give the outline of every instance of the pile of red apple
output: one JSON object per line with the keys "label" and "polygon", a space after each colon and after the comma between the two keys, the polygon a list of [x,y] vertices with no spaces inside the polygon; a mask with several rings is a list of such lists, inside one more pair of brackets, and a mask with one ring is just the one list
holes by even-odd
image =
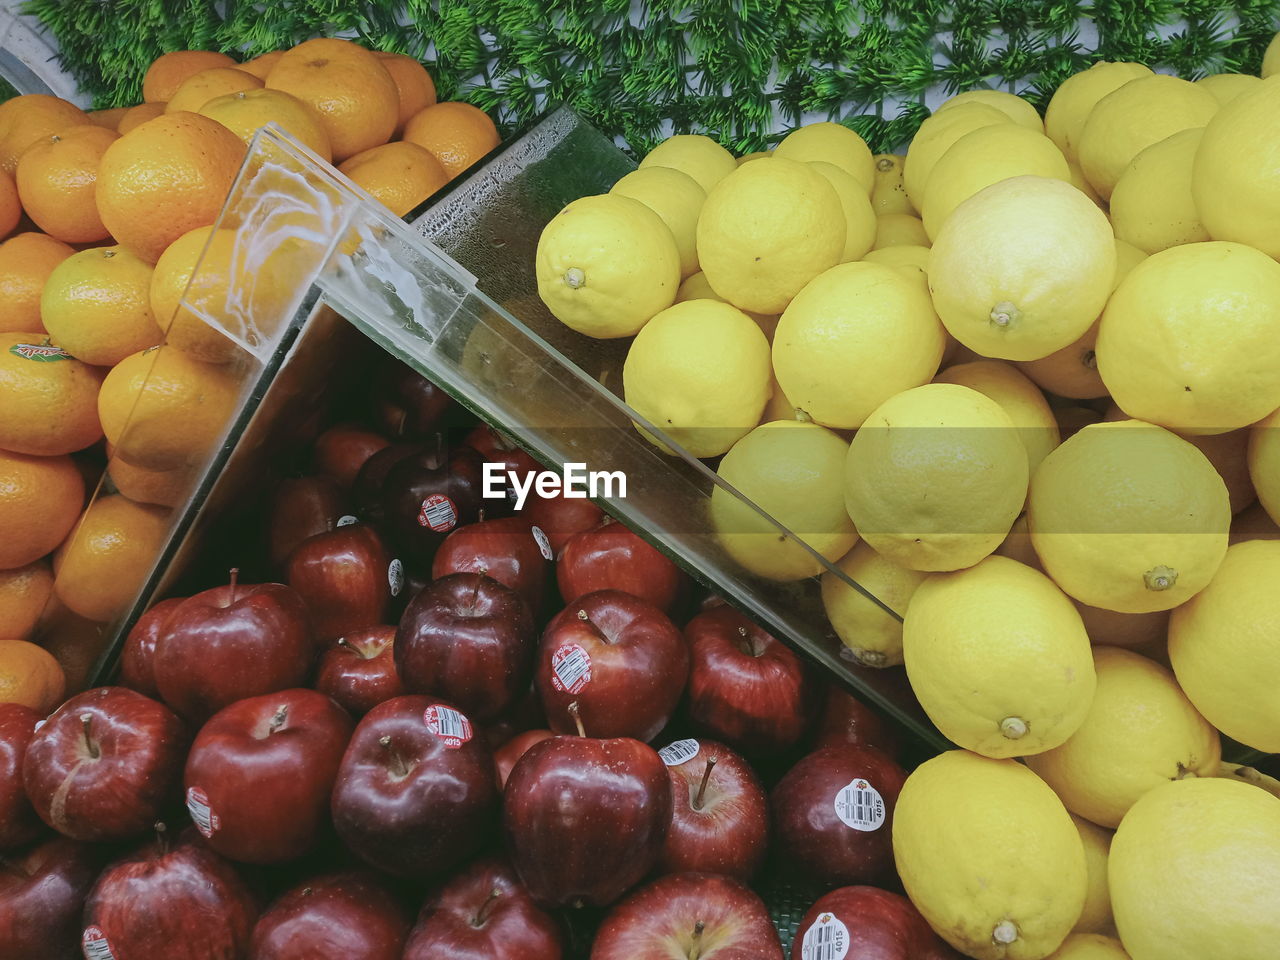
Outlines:
{"label": "pile of red apple", "polygon": [[480,493],[485,460],[532,472],[538,464],[484,426],[452,445],[436,430],[458,415],[442,392],[404,367],[379,376],[368,425],[339,424],[316,440],[313,475],[282,483],[271,512],[270,549],[281,583],[227,583],[154,605],[129,634],[117,684],[75,695],[46,720],[19,705],[0,706],[0,959],[26,960],[558,960],[587,952],[566,932],[598,919],[591,960],[782,960],[782,943],[751,881],[780,871],[825,894],[797,929],[791,960],[931,960],[953,956],[902,896],[870,885],[895,885],[890,836],[894,803],[905,776],[881,720],[842,691],[824,689],[790,650],[723,602],[702,600],[672,561],[586,500],[534,498],[520,514]]}

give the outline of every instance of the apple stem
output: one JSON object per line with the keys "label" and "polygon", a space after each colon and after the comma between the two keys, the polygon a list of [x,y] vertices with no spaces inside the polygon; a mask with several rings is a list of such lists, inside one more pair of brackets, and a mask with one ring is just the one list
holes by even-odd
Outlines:
{"label": "apple stem", "polygon": [[693,809],[700,811],[703,807],[705,793],[712,773],[717,762],[717,757],[708,758],[698,791],[693,802]]}
{"label": "apple stem", "polygon": [[753,640],[745,627],[739,626],[737,629],[739,635],[739,639],[736,645],[741,652],[752,657],[758,657],[764,652]]}
{"label": "apple stem", "polygon": [[236,568],[231,568],[229,576],[229,594],[227,606],[229,607],[235,603],[239,570]]}
{"label": "apple stem", "polygon": [[167,829],[167,825],[161,821],[157,821],[153,826],[156,837],[156,843],[162,855],[168,854],[170,848],[169,839]]}
{"label": "apple stem", "polygon": [[585,728],[581,716],[579,703],[575,700],[568,705],[567,709],[574,721],[577,731],[578,736],[585,738],[586,736]]}
{"label": "apple stem", "polygon": [[278,732],[284,725],[288,719],[289,709],[287,704],[282,704],[273,716],[270,722],[268,732],[269,735]]}
{"label": "apple stem", "polygon": [[496,904],[496,902],[501,895],[501,890],[494,886],[472,920],[472,926],[476,928],[480,928],[484,926]]}
{"label": "apple stem", "polygon": [[705,929],[705,925],[704,921],[700,919],[695,924],[692,937],[691,951],[688,956],[689,960],[697,960],[701,954],[702,937]]}
{"label": "apple stem", "polygon": [[403,778],[409,773],[409,769],[400,753],[394,747],[390,736],[386,735],[379,739],[379,743],[387,753],[391,761],[392,772],[398,777]]}
{"label": "apple stem", "polygon": [[92,738],[92,714],[83,712],[80,716],[85,743],[91,758],[95,760],[99,759],[101,755],[98,746]]}

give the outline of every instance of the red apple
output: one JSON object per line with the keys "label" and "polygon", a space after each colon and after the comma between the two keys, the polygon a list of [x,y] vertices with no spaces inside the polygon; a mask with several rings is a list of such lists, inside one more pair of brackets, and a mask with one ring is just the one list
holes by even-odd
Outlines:
{"label": "red apple", "polygon": [[483,460],[475,450],[465,445],[446,451],[442,441],[424,452],[408,456],[393,466],[387,473],[382,486],[382,510],[383,522],[402,558],[417,563],[429,563],[446,536],[457,527],[476,522],[485,503],[483,496]]}
{"label": "red apple", "polygon": [[505,789],[504,824],[514,867],[534,899],[547,906],[605,906],[616,900],[658,865],[672,816],[671,791],[663,763],[652,748],[634,739],[597,739],[578,736],[558,736],[536,743],[515,763]]}
{"label": "red apple", "polygon": [[439,387],[397,359],[389,357],[373,375],[372,408],[378,424],[387,435],[396,438],[420,439],[431,435],[454,408],[453,400]]}
{"label": "red apple", "polygon": [[899,746],[897,736],[888,724],[867,706],[846,691],[832,684],[828,689],[816,736],[815,749],[831,745],[843,743],[876,747],[892,756],[896,754]]}
{"label": "red apple", "polygon": [[767,850],[769,814],[766,795],[761,783],[746,761],[727,747],[709,740],[682,739],[658,751],[666,766],[673,793],[673,819],[663,852],[662,871],[669,873],[694,872],[724,874],[749,883]]}
{"label": "red apple", "polygon": [[552,497],[541,497],[531,493],[520,515],[542,531],[547,538],[550,549],[554,557],[558,557],[569,539],[575,535],[592,529],[601,524],[605,517],[602,509],[589,499],[576,497],[567,497],[562,493]]}
{"label": "red apple", "polygon": [[556,735],[551,731],[544,729],[534,729],[519,733],[498,747],[494,755],[499,787],[504,790],[512,769],[517,761],[535,744]]}
{"label": "red apple", "polygon": [[961,956],[936,935],[912,903],[903,896],[870,886],[841,887],[825,895],[810,908],[798,926],[792,948],[791,960],[811,960],[815,957],[840,957],[844,960],[962,960]]}
{"label": "red apple", "polygon": [[334,529],[345,511],[344,498],[336,483],[327,477],[302,477],[281,480],[273,496],[269,514],[268,537],[270,558],[273,566],[279,568],[297,545],[312,536]]}
{"label": "red apple", "polygon": [[689,674],[689,652],[683,637],[667,616],[655,606],[632,595],[614,589],[585,594],[551,620],[543,634],[534,678],[552,730],[562,734],[575,731],[575,722],[568,709],[577,702],[583,724],[593,737],[631,737],[648,742],[665,727],[678,702]]}
{"label": "red apple", "polygon": [[690,649],[689,706],[690,719],[698,730],[750,756],[775,756],[791,750],[802,737],[816,709],[817,690],[804,663],[785,645],[730,606],[720,606],[700,613],[687,624],[684,633]]}
{"label": "red apple", "polygon": [[839,744],[819,750],[800,760],[775,787],[771,798],[776,846],[797,874],[828,887],[873,882],[892,876],[894,862],[891,841],[893,810],[906,774],[896,762],[875,748]]}
{"label": "red apple", "polygon": [[571,536],[562,548],[557,566],[557,579],[561,596],[567,604],[586,594],[602,590],[614,590],[626,592],[645,600],[670,614],[686,587],[684,576],[670,559],[619,522],[610,519],[595,527]]}
{"label": "red apple", "polygon": [[189,828],[170,846],[165,832],[133,854],[105,868],[85,903],[82,949],[86,960],[238,960],[247,956],[258,905],[233,867],[214,853]]}
{"label": "red apple", "polygon": [[133,838],[149,829],[169,801],[175,799],[182,764],[190,739],[183,722],[162,704],[124,687],[101,687],[78,695],[65,702],[31,738],[22,764],[26,792],[40,818],[62,834],[83,841],[113,841]]}
{"label": "red apple", "polygon": [[521,517],[506,517],[484,521],[456,529],[445,540],[436,554],[432,566],[432,578],[438,579],[454,573],[477,573],[484,574],[516,591],[529,604],[530,610],[537,611],[542,605],[547,575],[550,567],[550,548],[539,543],[529,522]]}
{"label": "red apple", "polygon": [[352,484],[351,496],[355,514],[366,522],[381,524],[385,519],[382,500],[383,490],[387,475],[393,467],[408,457],[422,452],[424,448],[420,443],[394,443],[372,455],[361,468]]}
{"label": "red apple", "polygon": [[230,586],[209,589],[184,601],[173,612],[157,644],[153,661],[156,684],[164,701],[185,718],[198,723],[237,700],[299,686],[308,678],[315,651],[309,632],[307,608],[295,590],[282,584],[237,585],[234,570]]}
{"label": "red apple", "polygon": [[127,636],[120,658],[120,685],[134,690],[148,697],[159,698],[159,693],[155,684],[153,660],[156,646],[171,615],[182,602],[183,598],[171,598],[155,604],[141,616]]}
{"label": "red apple", "polygon": [[381,538],[372,527],[359,523],[352,523],[307,539],[295,548],[286,562],[286,580],[307,605],[313,638],[322,645],[354,631],[373,627],[384,621],[393,591],[397,594],[403,585],[402,565],[393,561]]}
{"label": "red apple", "polygon": [[401,695],[405,692],[396,668],[393,650],[396,628],[392,626],[378,626],[352,632],[332,642],[321,657],[315,688],[333,699],[351,714],[361,716],[380,703]]}
{"label": "red apple", "polygon": [[213,851],[234,860],[258,864],[278,863],[297,858],[310,849],[327,820],[329,795],[353,726],[350,718],[333,700],[313,690],[293,689],[238,701],[215,714],[197,734],[185,767],[184,783],[188,812]]}
{"label": "red apple", "polygon": [[521,487],[530,491],[531,478],[541,471],[540,463],[516,443],[490,426],[482,423],[473,428],[464,440],[466,444],[479,452],[486,463],[492,463],[501,468],[501,486],[505,492],[505,497],[509,504],[514,504],[517,494],[509,476],[514,473]]}
{"label": "red apple", "polygon": [[557,922],[536,905],[509,865],[498,860],[482,860],[473,864],[428,898],[410,938],[402,960],[563,960],[563,939]]}
{"label": "red apple", "polygon": [[360,722],[345,753],[332,794],[332,818],[339,835],[352,851],[377,869],[401,876],[436,879],[475,853],[491,833],[498,800],[492,754],[469,716],[433,697],[402,696],[375,707]]}
{"label": "red apple", "polygon": [[12,849],[39,839],[45,828],[27,798],[23,782],[23,758],[41,717],[36,711],[18,703],[0,703],[0,850]]}
{"label": "red apple", "polygon": [[314,462],[319,473],[333,481],[342,489],[350,489],[361,469],[371,456],[390,445],[390,441],[381,435],[352,424],[338,424],[321,433],[316,440],[313,448]]}
{"label": "red apple", "polygon": [[256,960],[400,960],[410,923],[392,891],[376,876],[363,872],[345,872],[310,878],[282,894],[259,919],[254,929],[250,956]]}
{"label": "red apple", "polygon": [[0,956],[8,960],[59,960],[78,955],[81,929],[80,921],[86,897],[96,878],[100,863],[98,849],[60,837],[0,860]]}
{"label": "red apple", "polygon": [[736,879],[714,874],[684,873],[665,876],[632,894],[605,917],[592,947],[591,960],[683,960],[783,960],[782,946],[767,907],[756,894]]}
{"label": "red apple", "polygon": [[479,722],[486,722],[500,715],[527,689],[535,653],[534,622],[528,606],[514,590],[480,573],[459,573],[440,578],[419,593],[410,603],[400,621],[394,646],[395,662],[406,690],[441,697],[456,705]]}

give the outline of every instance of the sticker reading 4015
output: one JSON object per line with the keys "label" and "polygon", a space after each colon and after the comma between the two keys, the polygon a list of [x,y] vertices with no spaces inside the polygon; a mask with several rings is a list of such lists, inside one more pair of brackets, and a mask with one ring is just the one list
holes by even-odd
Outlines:
{"label": "sticker reading 4015", "polygon": [[60,347],[45,342],[41,344],[17,343],[12,345],[8,351],[13,355],[37,362],[57,362],[71,359],[71,355]]}
{"label": "sticker reading 4015", "polygon": [[438,704],[427,708],[424,715],[424,722],[433,733],[442,740],[444,746],[449,749],[458,749],[473,738],[473,727],[468,718],[457,710]]}
{"label": "sticker reading 4015", "polygon": [[802,942],[801,960],[843,960],[848,952],[850,939],[848,929],[844,923],[829,912],[820,914],[813,924],[805,931]]}
{"label": "sticker reading 4015", "polygon": [[587,686],[591,679],[591,657],[579,644],[565,644],[555,651],[552,657],[552,685],[556,690],[574,695],[578,694]]}
{"label": "sticker reading 4015", "polygon": [[186,801],[187,808],[192,820],[200,834],[206,838],[210,838],[220,827],[220,819],[217,814],[212,811],[206,792],[199,787],[192,787],[187,790]]}
{"label": "sticker reading 4015", "polygon": [[837,793],[834,803],[835,811],[840,820],[853,829],[864,832],[873,832],[885,823],[886,815],[885,804],[880,793],[863,778],[856,778]]}
{"label": "sticker reading 4015", "polygon": [[458,513],[455,502],[445,494],[431,494],[423,500],[417,518],[420,525],[428,528],[435,532],[446,532],[453,529],[457,525]]}
{"label": "sticker reading 4015", "polygon": [[96,924],[86,928],[83,933],[82,940],[83,953],[86,960],[118,960],[105,933]]}

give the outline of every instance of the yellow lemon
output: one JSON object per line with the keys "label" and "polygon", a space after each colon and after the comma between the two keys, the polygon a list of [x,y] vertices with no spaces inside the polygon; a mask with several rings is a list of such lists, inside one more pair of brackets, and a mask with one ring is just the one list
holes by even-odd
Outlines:
{"label": "yellow lemon", "polygon": [[771,395],[761,419],[763,422],[786,421],[803,419],[808,422],[807,418],[800,416],[785,394],[774,375],[771,379]]}
{"label": "yellow lemon", "polygon": [[779,321],[773,343],[773,369],[789,400],[819,424],[842,429],[858,427],[877,406],[900,391],[926,383],[934,376],[943,351],[943,332],[926,294],[916,282],[892,267],[866,262],[839,264],[813,280],[794,298]]}
{"label": "yellow lemon", "polygon": [[680,254],[671,231],[654,211],[636,199],[617,195],[599,195],[574,200],[549,222],[539,237],[535,265],[539,295],[553,315],[574,330],[597,339],[633,336],[658,312],[672,305],[681,279]]}
{"label": "yellow lemon", "polygon": [[1112,937],[1095,933],[1073,933],[1065,940],[1060,948],[1049,956],[1046,960],[1131,960],[1120,941]]}
{"label": "yellow lemon", "polygon": [[757,427],[741,439],[724,456],[716,473],[796,537],[787,536],[765,517],[719,485],[711,490],[710,517],[718,540],[732,559],[755,575],[775,581],[793,581],[819,575],[825,568],[814,552],[829,561],[838,560],[852,548],[858,536],[843,507],[843,473],[848,444],[835,433],[816,424],[792,420],[780,420]]}
{"label": "yellow lemon", "polygon": [[928,247],[931,241],[923,226],[923,222],[917,217],[909,213],[877,214],[873,249],[887,249],[896,246],[908,245]]}
{"label": "yellow lemon", "polygon": [[1261,68],[1261,77],[1267,78],[1280,72],[1280,33],[1279,31],[1269,44],[1265,52]]}
{"label": "yellow lemon", "polygon": [[1104,202],[1084,176],[1083,171],[1077,162],[1068,157],[1069,182],[1099,207],[1104,207]]}
{"label": "yellow lemon", "polygon": [[1039,177],[1015,177],[988,187],[959,206],[934,241],[928,271],[934,304],[944,325],[957,340],[985,357],[1028,361],[1044,357],[1078,340],[1098,317],[1111,293],[1116,267],[1116,252],[1111,228],[1104,214],[1078,191],[1062,181]]}
{"label": "yellow lemon", "polygon": [[[864,542],[859,542],[835,565],[844,577],[827,570],[821,577],[821,595],[825,611],[833,629],[858,663],[872,667],[888,667],[902,664],[902,620],[912,595],[928,575],[896,564],[882,556]],[[860,585],[873,599],[849,584],[848,579]]]}
{"label": "yellow lemon", "polygon": [[863,539],[893,562],[918,570],[941,571],[970,567],[999,547],[1021,510],[1026,494],[1028,471],[1025,450],[1004,410],[994,401],[973,389],[957,385],[931,383],[893,395],[871,413],[852,441],[846,468],[846,507]]}
{"label": "yellow lemon", "polygon": [[622,177],[610,190],[611,194],[629,197],[642,203],[658,215],[671,231],[679,254],[682,278],[698,272],[696,244],[696,225],[706,197],[705,191],[688,175],[673,168],[654,166],[637,170]]}
{"label": "yellow lemon", "polygon": [[1116,828],[1128,810],[1143,794],[1165,782],[1190,776],[1212,776],[1222,760],[1218,732],[1203,718],[1180,689],[1172,672],[1143,656],[1122,648],[1102,646],[1093,651],[1098,687],[1082,724],[1062,746],[1027,758],[1027,764],[1053,788],[1070,811],[1104,827]]}
{"label": "yellow lemon", "polygon": [[1169,656],[1181,687],[1207,720],[1227,735],[1255,749],[1270,753],[1280,752],[1280,702],[1275,693],[1280,687],[1280,646],[1274,641],[1280,628],[1280,599],[1275,588],[1280,574],[1280,542],[1273,540],[1253,540],[1230,547],[1215,577],[1206,588],[1172,613],[1169,631]]}
{"label": "yellow lemon", "polygon": [[1280,937],[1280,799],[1250,785],[1216,777],[1169,782],[1149,792],[1131,808],[1113,838],[1109,862],[1109,879],[1116,924],[1121,939],[1132,960],[1274,960]]}
{"label": "yellow lemon", "polygon": [[901,245],[887,247],[870,251],[862,257],[865,262],[876,263],[893,267],[914,282],[918,283],[922,291],[928,296],[928,287],[927,268],[930,248],[916,245]]}
{"label": "yellow lemon", "polygon": [[987,759],[964,751],[951,751],[930,759],[909,775],[898,798],[893,822],[893,846],[897,870],[908,895],[933,929],[964,955],[979,960],[1041,960],[1063,943],[1081,913],[1087,887],[1085,857],[1078,833],[1058,798],[1040,779],[1016,761]]}
{"label": "yellow lemon", "polygon": [[1089,114],[1098,101],[1130,80],[1153,75],[1150,68],[1139,63],[1101,61],[1063,81],[1050,100],[1045,113],[1044,130],[1069,159],[1076,158],[1079,139]]}
{"label": "yellow lemon", "polygon": [[657,146],[640,162],[639,167],[657,166],[674,168],[692,177],[708,195],[717,183],[738,167],[738,162],[729,151],[710,138],[702,135],[677,135],[669,138]]}
{"label": "yellow lemon", "polygon": [[[728,303],[725,299],[713,290],[703,273],[699,271],[685,278],[678,289],[676,299],[677,303],[698,299],[709,299]],[[768,315],[742,311],[755,321],[771,342],[779,319],[779,315]]]}
{"label": "yellow lemon", "polygon": [[1089,605],[1119,612],[1140,613],[1173,608],[1199,592],[1211,581],[1226,551],[1230,511],[1226,486],[1203,454],[1192,445],[1169,431],[1138,420],[1089,425],[1059,446],[1042,463],[1031,483],[1028,513],[1033,544],[1047,573],[1071,596]]}
{"label": "yellow lemon", "polygon": [[1251,481],[1262,507],[1274,522],[1280,523],[1280,409],[1251,428],[1247,457]]}
{"label": "yellow lemon", "polygon": [[1031,544],[1026,514],[1022,513],[1011,527],[1007,535],[993,555],[1003,556],[1038,570],[1042,568]]}
{"label": "yellow lemon", "polygon": [[877,235],[877,219],[868,196],[859,183],[843,169],[825,161],[811,161],[810,165],[828,181],[838,196],[845,219],[845,243],[839,262],[847,262],[860,259],[870,250]]}
{"label": "yellow lemon", "polygon": [[[622,369],[625,400],[640,415],[668,434],[695,457],[720,456],[758,424],[770,392],[769,342],[754,321],[731,305],[711,300],[694,300],[674,305],[655,316],[632,342]],[[641,428],[643,435],[665,450],[665,446]]]}
{"label": "yellow lemon", "polygon": [[1256,493],[1250,475],[1248,464],[1248,448],[1251,432],[1248,428],[1225,433],[1208,435],[1189,435],[1185,437],[1204,454],[1224,481],[1228,491],[1231,513],[1236,514],[1255,501]]}
{"label": "yellow lemon", "polygon": [[1229,103],[1238,97],[1252,92],[1261,81],[1259,77],[1247,74],[1229,73],[1207,75],[1194,82],[1210,92],[1218,102],[1220,106]]}
{"label": "yellow lemon", "polygon": [[771,156],[772,151],[756,151],[742,156],[737,159],[737,164],[741,165],[756,159]]}
{"label": "yellow lemon", "polygon": [[870,195],[874,186],[875,174],[874,159],[866,143],[855,131],[839,123],[825,121],[805,125],[795,130],[782,139],[773,150],[773,156],[802,162],[822,161],[833,164],[846,172],[859,184],[866,195]]}
{"label": "yellow lemon", "polygon": [[1237,243],[1213,242],[1182,245],[1159,252],[1140,263],[1116,289],[1101,320],[1096,348],[1099,371],[1114,400],[1128,415],[1184,432],[1219,433],[1250,425],[1280,406],[1280,264],[1256,250]]}
{"label": "yellow lemon", "polygon": [[1050,406],[1038,387],[1011,364],[993,360],[984,360],[952,365],[935,377],[935,382],[957,384],[972,388],[996,401],[1009,417],[1027,453],[1029,470],[1033,474],[1040,463],[1060,441],[1059,429]]}
{"label": "yellow lemon", "polygon": [[1113,929],[1113,923],[1107,875],[1109,850],[1112,837],[1112,832],[1072,813],[1071,818],[1080,836],[1085,851],[1088,886],[1084,908],[1074,928],[1075,933],[1100,933]]}
{"label": "yellow lemon", "polygon": [[1009,92],[989,89],[979,89],[956,94],[938,107],[939,112],[970,103],[979,103],[994,107],[1004,113],[1013,122],[1037,132],[1044,132],[1044,125],[1038,112],[1031,103]]}
{"label": "yellow lemon", "polygon": [[923,207],[926,186],[935,165],[957,140],[976,129],[989,125],[1010,123],[1008,115],[996,108],[986,104],[968,103],[932,115],[923,122],[909,146],[904,163],[903,178],[904,188],[914,209],[919,212]]}
{"label": "yellow lemon", "polygon": [[1141,151],[1121,175],[1112,194],[1109,209],[1116,236],[1150,254],[1177,245],[1210,240],[1208,232],[1200,221],[1191,192],[1193,162],[1204,132],[1201,127],[1181,131]]}
{"label": "yellow lemon", "polygon": [[876,215],[901,213],[906,215],[914,212],[906,193],[903,178],[905,156],[893,154],[881,154],[874,157],[875,178],[871,197],[872,205]]}

